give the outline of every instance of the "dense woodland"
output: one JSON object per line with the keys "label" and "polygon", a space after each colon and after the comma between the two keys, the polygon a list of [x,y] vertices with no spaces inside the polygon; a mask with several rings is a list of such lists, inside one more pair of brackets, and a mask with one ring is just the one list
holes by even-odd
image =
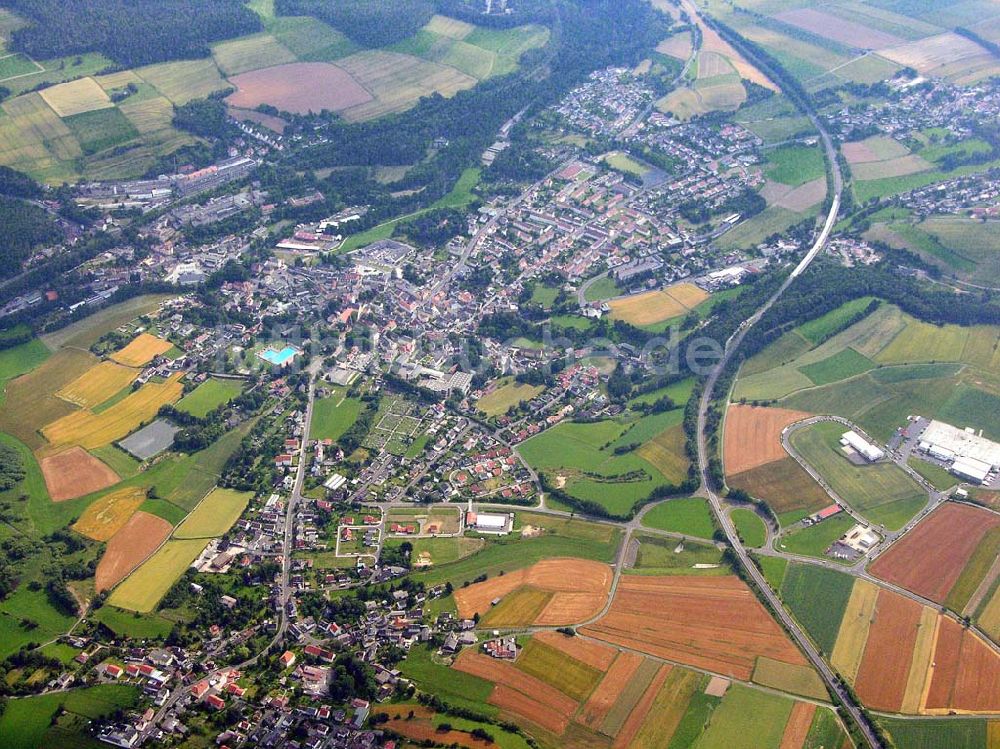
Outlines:
{"label": "dense woodland", "polygon": [[12,34],[12,47],[37,59],[48,59],[89,52],[99,52],[122,66],[131,67],[170,60],[208,56],[210,43],[263,30],[260,18],[240,0],[71,0],[8,0],[7,5],[33,23]]}
{"label": "dense woodland", "polygon": [[35,248],[46,244],[55,243],[62,239],[62,233],[46,210],[36,205],[19,199],[0,196],[0,273],[0,277],[10,277],[20,272],[21,266]]}
{"label": "dense woodland", "polygon": [[436,3],[431,0],[393,0],[389,2],[382,0],[338,0],[334,2],[327,0],[276,0],[275,9],[279,15],[311,15],[336,27],[358,44],[368,47],[376,47],[394,44],[414,34],[429,21],[436,11]]}

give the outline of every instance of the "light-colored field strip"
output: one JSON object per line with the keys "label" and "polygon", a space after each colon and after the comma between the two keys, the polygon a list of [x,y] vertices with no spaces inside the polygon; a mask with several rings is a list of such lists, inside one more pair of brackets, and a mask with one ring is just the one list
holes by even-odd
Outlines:
{"label": "light-colored field strip", "polygon": [[854,584],[840,627],[838,635],[831,658],[831,664],[838,670],[848,683],[853,684],[856,678],[863,657],[871,623],[874,613],[879,590],[878,586],[859,578]]}
{"label": "light-colored field strip", "polygon": [[913,651],[912,659],[901,709],[902,713],[915,714],[919,712],[925,693],[925,688],[929,681],[930,668],[934,650],[940,618],[935,610],[929,607],[924,607],[919,621],[917,638]]}

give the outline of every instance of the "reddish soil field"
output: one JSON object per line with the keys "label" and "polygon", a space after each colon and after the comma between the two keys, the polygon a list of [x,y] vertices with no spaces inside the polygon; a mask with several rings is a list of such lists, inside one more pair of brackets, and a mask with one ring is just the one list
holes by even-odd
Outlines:
{"label": "reddish soil field", "polygon": [[993,513],[966,505],[947,503],[940,507],[876,560],[870,569],[875,576],[917,593],[938,603],[943,603],[978,545],[989,530],[1000,525],[1000,517]]}
{"label": "reddish soil field", "polygon": [[973,632],[963,629],[960,624],[949,618],[943,618],[934,657],[934,669],[926,705],[928,711],[947,710],[994,713],[1000,711],[1000,656]]}
{"label": "reddish soil field", "polygon": [[511,571],[482,582],[454,591],[459,617],[470,618],[476,613],[485,614],[491,607],[491,602],[525,585],[554,594],[545,608],[537,617],[537,621],[525,621],[525,625],[536,623],[550,625],[570,624],[590,618],[600,611],[607,599],[613,575],[610,565],[588,560],[562,558],[545,560],[523,569]]}
{"label": "reddish soil field", "polygon": [[629,715],[625,723],[615,739],[612,749],[624,749],[630,745],[644,722],[646,717],[650,710],[655,699],[672,668],[670,664],[664,664],[656,674],[640,700]]}
{"label": "reddish soil field", "polygon": [[226,98],[226,103],[232,107],[243,109],[254,109],[262,104],[269,104],[283,111],[299,114],[318,113],[322,110],[341,111],[372,100],[371,94],[360,85],[348,72],[333,64],[320,62],[302,62],[275,66],[240,74],[229,78],[230,83],[237,87],[237,91]]}
{"label": "reddish soil field", "polygon": [[126,577],[159,547],[172,531],[172,525],[164,519],[141,511],[136,511],[129,520],[109,541],[96,569],[95,577],[96,591],[100,592],[111,588]]}
{"label": "reddish soil field", "polygon": [[119,481],[119,477],[112,469],[80,447],[77,446],[42,459],[40,465],[50,497],[55,503],[80,497],[113,485]]}
{"label": "reddish soil field", "polygon": [[615,658],[617,653],[615,649],[577,637],[570,637],[554,631],[543,631],[535,634],[534,639],[556,649],[577,660],[598,669],[603,672],[608,670]]}
{"label": "reddish soil field", "polygon": [[408,713],[412,708],[415,717],[412,721],[404,718],[397,719],[393,718],[386,722],[385,726],[414,741],[432,741],[439,745],[452,746],[456,745],[473,749],[492,746],[484,740],[474,738],[468,733],[454,730],[448,731],[440,731],[431,723],[434,713],[418,706],[408,706],[399,709],[401,713]]}
{"label": "reddish soil field", "polygon": [[564,733],[569,723],[569,716],[555,712],[534,697],[499,683],[488,698],[488,702],[515,716],[531,722],[557,735]]}
{"label": "reddish soil field", "polygon": [[644,659],[640,655],[622,651],[582,708],[577,720],[591,728],[597,730]]}
{"label": "reddish soil field", "polygon": [[[564,731],[570,717],[579,705],[575,700],[551,686],[507,663],[500,662],[471,650],[464,650],[457,659],[452,667],[492,682],[496,684],[489,701],[493,704],[512,711],[544,727],[557,723],[561,725],[557,732]],[[518,698],[516,694],[523,695],[523,700]],[[502,704],[495,700],[504,700]]]}
{"label": "reddish soil field", "polygon": [[917,602],[884,589],[879,592],[874,619],[871,625],[863,659],[855,683],[855,690],[865,705],[880,710],[899,711],[903,701],[922,608]]}
{"label": "reddish soil field", "polygon": [[856,48],[875,49],[896,45],[905,41],[896,36],[870,27],[861,23],[845,20],[818,10],[809,8],[798,8],[777,13],[774,17],[784,22],[831,40]]}
{"label": "reddish soil field", "polygon": [[807,737],[816,708],[815,704],[803,702],[796,702],[786,725],[779,749],[801,749]]}
{"label": "reddish soil field", "polygon": [[730,405],[726,413],[724,443],[725,466],[727,475],[734,475],[768,463],[788,457],[780,441],[781,431],[788,425],[809,417],[807,413],[787,409],[758,407],[740,404]]}
{"label": "reddish soil field", "polygon": [[749,589],[737,577],[627,576],[621,580],[610,612],[595,624],[582,629],[584,633],[600,639],[673,661],[743,680],[749,680],[757,657],[763,656],[794,665],[803,665],[807,662]]}

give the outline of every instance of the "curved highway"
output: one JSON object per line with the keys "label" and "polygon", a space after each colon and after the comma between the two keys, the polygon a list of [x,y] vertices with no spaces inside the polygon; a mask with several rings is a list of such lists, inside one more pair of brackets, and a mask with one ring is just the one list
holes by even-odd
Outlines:
{"label": "curved highway", "polygon": [[697,435],[699,473],[701,484],[700,493],[708,498],[714,514],[741,563],[775,613],[820,674],[830,690],[835,695],[860,729],[868,745],[874,749],[880,749],[883,745],[874,727],[856,700],[840,683],[815,646],[789,614],[758,568],[751,559],[723,505],[721,498],[713,488],[709,478],[709,455],[706,432],[707,415],[719,377],[732,359],[751,327],[756,324],[808,267],[824,248],[839,213],[843,183],[832,140],[817,117],[811,114],[810,118],[820,134],[833,177],[833,198],[823,226],[812,247],[779,288],[754,314],[742,323],[737,331],[726,343],[723,355],[707,379],[699,405]]}

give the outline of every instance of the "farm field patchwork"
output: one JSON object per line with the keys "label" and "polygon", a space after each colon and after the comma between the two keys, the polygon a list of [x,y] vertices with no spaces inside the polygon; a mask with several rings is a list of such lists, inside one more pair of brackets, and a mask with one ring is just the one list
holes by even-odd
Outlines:
{"label": "farm field patchwork", "polygon": [[91,408],[99,405],[130,385],[140,373],[136,370],[110,361],[104,361],[95,366],[57,392],[58,396],[82,408]]}
{"label": "farm field patchwork", "polygon": [[[168,537],[172,529],[171,523],[160,517],[140,510],[132,514],[127,521],[110,539],[95,571],[95,588],[98,593],[112,588],[124,579],[155,551]],[[138,588],[133,595],[139,593]]]}
{"label": "farm field patchwork", "polygon": [[[564,625],[584,620],[599,612],[606,602],[612,575],[610,567],[602,563],[579,559],[548,559],[522,569],[513,571],[455,591],[455,599],[460,617],[467,618],[478,612],[491,626]],[[492,608],[491,602],[498,598],[502,600]]]}
{"label": "farm field patchwork", "polygon": [[765,501],[778,514],[796,511],[812,511],[820,509],[832,503],[832,499],[825,491],[802,467],[793,457],[789,456],[782,459],[727,477],[727,483],[730,487],[744,490],[752,496]]}
{"label": "farm field patchwork", "polygon": [[195,539],[191,540],[169,540],[112,591],[107,603],[120,608],[144,613],[154,610],[162,597],[204,549],[208,543],[206,539]]}
{"label": "farm field patchwork", "polygon": [[764,656],[795,665],[805,664],[805,660],[745,585],[736,577],[627,576],[622,578],[608,615],[581,630],[596,638],[685,664],[746,680],[750,678],[757,656]]}
{"label": "farm field patchwork", "polygon": [[725,429],[723,450],[727,475],[735,475],[754,468],[789,457],[781,442],[781,435],[786,426],[810,417],[808,413],[779,408],[766,408],[734,403],[730,405],[726,412]]}
{"label": "farm field patchwork", "polygon": [[[994,528],[1000,527],[1000,516],[994,513],[966,505],[947,503],[937,509],[879,557],[871,567],[872,573],[881,579],[912,591],[939,604],[945,604],[977,549]],[[977,580],[966,581],[965,587],[974,589],[982,579],[987,570],[978,565]],[[970,589],[967,595],[963,595],[959,612],[971,593]]]}

